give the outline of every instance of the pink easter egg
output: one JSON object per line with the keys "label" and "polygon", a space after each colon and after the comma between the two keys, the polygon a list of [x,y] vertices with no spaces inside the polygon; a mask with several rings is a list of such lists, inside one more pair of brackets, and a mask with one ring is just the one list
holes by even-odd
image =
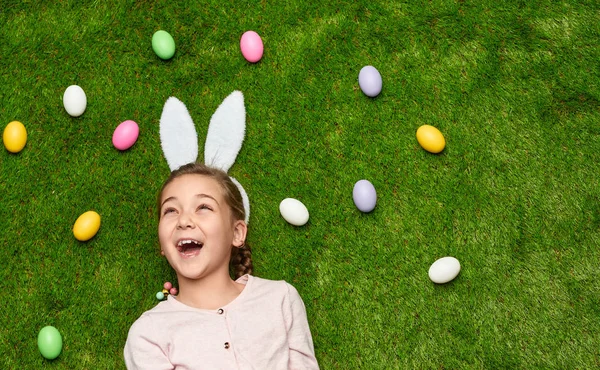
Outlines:
{"label": "pink easter egg", "polygon": [[242,54],[246,60],[252,63],[256,63],[262,58],[264,49],[263,43],[261,37],[254,31],[246,31],[242,36],[240,42],[240,47]]}
{"label": "pink easter egg", "polygon": [[113,134],[112,141],[114,146],[118,149],[123,151],[129,149],[136,141],[139,135],[139,128],[136,122],[130,120],[126,120],[117,126]]}

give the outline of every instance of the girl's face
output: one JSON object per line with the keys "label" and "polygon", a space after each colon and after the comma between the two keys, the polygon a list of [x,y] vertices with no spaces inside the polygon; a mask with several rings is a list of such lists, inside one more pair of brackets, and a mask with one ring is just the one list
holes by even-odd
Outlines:
{"label": "girl's face", "polygon": [[232,246],[239,247],[243,245],[246,234],[246,224],[241,220],[233,221],[230,208],[223,197],[221,188],[216,180],[202,175],[184,175],[175,179],[164,188],[161,199],[160,217],[158,231],[160,244],[165,256],[180,278],[199,279],[215,273],[224,273],[229,275],[229,264]]}

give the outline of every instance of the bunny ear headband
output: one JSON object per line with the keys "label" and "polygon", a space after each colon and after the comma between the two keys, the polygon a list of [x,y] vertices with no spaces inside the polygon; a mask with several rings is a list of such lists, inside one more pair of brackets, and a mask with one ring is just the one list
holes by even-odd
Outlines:
{"label": "bunny ear headband", "polygon": [[[233,164],[242,145],[245,133],[245,111],[243,94],[239,91],[235,91],[226,97],[212,116],[209,125],[205,143],[204,161],[206,165],[217,168],[227,172]],[[164,106],[160,121],[160,136],[162,148],[171,172],[184,165],[196,161],[198,156],[198,139],[194,124],[190,115],[184,104],[175,97],[169,97]],[[242,196],[245,213],[245,222],[248,223],[250,214],[249,199],[241,184],[235,178],[230,177],[238,188]]]}

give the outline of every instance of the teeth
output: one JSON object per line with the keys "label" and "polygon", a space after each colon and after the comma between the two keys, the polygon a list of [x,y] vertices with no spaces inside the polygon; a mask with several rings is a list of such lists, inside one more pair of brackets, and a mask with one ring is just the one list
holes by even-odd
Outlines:
{"label": "teeth", "polygon": [[191,240],[191,239],[189,240],[183,240],[179,241],[178,246],[180,247],[187,244],[191,244],[202,245],[202,243],[195,240]]}

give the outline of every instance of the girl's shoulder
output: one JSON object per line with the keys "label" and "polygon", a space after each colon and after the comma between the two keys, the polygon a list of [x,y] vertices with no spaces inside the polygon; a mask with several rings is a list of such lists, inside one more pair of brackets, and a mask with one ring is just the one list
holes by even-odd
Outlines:
{"label": "girl's shoulder", "polygon": [[128,337],[128,342],[132,338],[136,338],[148,336],[155,332],[154,322],[156,321],[154,316],[161,313],[165,312],[164,308],[166,303],[165,301],[159,303],[151,309],[144,312],[137,318],[131,326],[129,330]]}
{"label": "girl's shoulder", "polygon": [[159,317],[158,320],[160,320],[160,316],[164,315],[173,311],[172,305],[170,305],[168,301],[161,301],[152,308],[142,313],[135,321],[133,325],[142,328],[150,326],[157,316]]}
{"label": "girl's shoulder", "polygon": [[278,291],[286,291],[291,284],[290,284],[284,280],[274,280],[262,278],[251,275],[244,275],[236,281],[241,282],[246,284],[249,289],[254,291],[258,290],[259,291],[265,290],[269,291],[273,290]]}
{"label": "girl's shoulder", "polygon": [[293,299],[299,298],[299,293],[293,285],[284,280],[274,280],[261,278],[250,275],[246,275],[237,280],[239,283],[242,279],[246,281],[246,289],[248,289],[251,296],[255,298],[273,298],[278,297],[283,299],[291,297]]}

